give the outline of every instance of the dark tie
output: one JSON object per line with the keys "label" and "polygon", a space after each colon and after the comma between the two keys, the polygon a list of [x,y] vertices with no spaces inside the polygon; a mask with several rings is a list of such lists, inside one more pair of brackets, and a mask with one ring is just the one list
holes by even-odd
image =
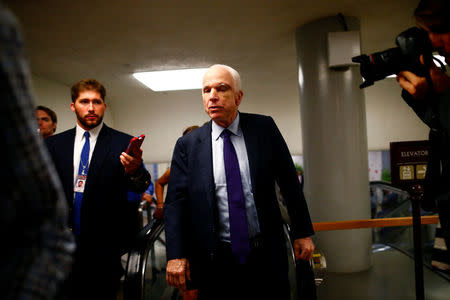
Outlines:
{"label": "dark tie", "polygon": [[245,203],[238,159],[234,148],[230,139],[230,131],[226,128],[222,133],[224,148],[224,160],[227,188],[229,210],[230,230],[231,244],[233,253],[241,264],[245,263],[250,252],[248,226],[246,214]]}
{"label": "dark tie", "polygon": [[[89,132],[85,131],[84,135],[85,141],[81,154],[79,167],[78,174],[79,175],[87,176],[89,164],[90,141],[89,140]],[[74,205],[74,223],[73,230],[75,235],[78,236],[80,235],[80,223],[81,207],[84,193],[79,192],[75,192]],[[84,186],[85,184],[87,182],[84,182]]]}

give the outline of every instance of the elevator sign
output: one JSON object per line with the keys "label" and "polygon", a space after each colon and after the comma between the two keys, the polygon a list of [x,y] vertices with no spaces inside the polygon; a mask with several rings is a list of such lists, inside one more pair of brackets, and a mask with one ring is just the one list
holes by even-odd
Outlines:
{"label": "elevator sign", "polygon": [[407,141],[405,142],[394,142],[390,143],[391,173],[391,180],[393,185],[405,190],[410,191],[411,186],[424,183],[426,173],[429,150],[429,141]]}

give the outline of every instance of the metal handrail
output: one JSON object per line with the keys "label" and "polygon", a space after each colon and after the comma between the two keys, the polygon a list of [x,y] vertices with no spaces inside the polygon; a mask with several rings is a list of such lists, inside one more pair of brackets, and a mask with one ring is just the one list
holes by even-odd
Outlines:
{"label": "metal handrail", "polygon": [[159,236],[164,229],[164,223],[160,220],[154,219],[137,234],[135,245],[129,253],[124,283],[124,297],[127,299],[140,300],[144,300],[143,290],[144,292],[144,283],[145,267],[147,263],[147,258],[152,245],[158,240]]}
{"label": "metal handrail", "polygon": [[[411,226],[413,221],[412,222],[412,217],[399,217],[395,218],[370,219],[356,220],[341,221],[327,222],[314,222],[313,225],[315,232],[322,231],[343,230],[354,229],[383,227],[406,226]],[[421,216],[421,224],[438,224],[438,218],[437,214],[432,216]]]}
{"label": "metal handrail", "polygon": [[[129,300],[143,300],[144,298],[145,273],[147,265],[147,259],[154,244],[160,237],[161,233],[164,229],[164,224],[162,221],[153,219],[147,226],[145,226],[137,236],[135,244],[129,254],[127,262],[125,279],[124,282],[124,299]],[[296,269],[294,252],[290,235],[290,229],[288,224],[284,224],[284,234],[288,247],[288,252],[290,256],[290,261],[295,263],[290,268]],[[320,270],[318,269],[319,265],[312,260],[310,263],[315,275],[320,275],[320,277],[316,277],[315,280],[316,284],[323,282],[323,276],[325,271],[326,265],[320,265]],[[322,253],[321,263],[325,261]],[[290,284],[297,284],[297,282],[293,282]]]}

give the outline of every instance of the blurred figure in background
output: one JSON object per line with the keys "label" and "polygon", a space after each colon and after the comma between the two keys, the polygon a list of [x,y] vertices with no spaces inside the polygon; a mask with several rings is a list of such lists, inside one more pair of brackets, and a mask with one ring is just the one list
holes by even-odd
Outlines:
{"label": "blurred figure in background", "polygon": [[[153,215],[154,217],[158,219],[162,219],[163,217],[164,194],[164,186],[168,184],[170,175],[170,168],[168,168],[162,176],[158,178],[158,179],[155,183],[155,194],[157,202],[156,207],[156,209]],[[183,136],[200,127],[196,125],[194,125],[185,129],[182,134]]]}
{"label": "blurred figure in background", "polygon": [[163,219],[163,215],[164,195],[164,188],[168,183],[170,175],[170,168],[168,168],[161,177],[159,177],[155,183],[155,193],[157,201],[156,208],[155,213],[154,211],[153,217],[157,219]]}
{"label": "blurred figure in background", "polygon": [[0,137],[4,144],[1,151],[4,159],[1,169],[0,233],[2,238],[2,257],[0,265],[0,290],[2,299],[61,299],[61,285],[69,273],[75,246],[72,235],[66,225],[68,212],[63,191],[55,169],[41,138],[37,134],[34,104],[30,86],[30,74],[24,52],[23,41],[14,16],[0,3],[0,77],[2,105],[0,120]]}
{"label": "blurred figure in background", "polygon": [[48,137],[53,135],[56,130],[57,122],[57,117],[55,112],[49,108],[44,106],[37,106],[36,109],[36,118],[38,123],[39,131],[39,132],[44,139]]}
{"label": "blurred figure in background", "polygon": [[150,184],[146,191],[143,193],[141,198],[144,202],[145,201],[150,204],[151,203],[154,201],[154,196],[153,198],[154,190],[154,186],[152,182],[150,182]]}
{"label": "blurred figure in background", "polygon": [[300,183],[301,189],[303,192],[304,182],[304,177],[303,168],[299,165],[295,164],[295,165],[297,172],[298,178]]}
{"label": "blurred figure in background", "polygon": [[154,212],[156,209],[156,199],[154,196],[154,186],[152,182],[151,181],[149,186],[145,192],[141,194],[141,206],[143,209],[143,214],[144,219],[143,226],[147,225],[151,220]]}

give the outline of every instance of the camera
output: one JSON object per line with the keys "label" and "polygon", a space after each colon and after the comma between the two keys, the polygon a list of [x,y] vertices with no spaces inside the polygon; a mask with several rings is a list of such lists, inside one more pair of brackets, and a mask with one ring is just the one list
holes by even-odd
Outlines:
{"label": "camera", "polygon": [[[373,85],[375,81],[381,80],[390,75],[399,73],[401,71],[410,71],[419,76],[425,76],[428,69],[426,66],[431,65],[432,55],[432,46],[428,37],[428,33],[424,30],[416,27],[412,27],[401,33],[397,36],[395,40],[397,47],[367,55],[361,55],[352,58],[352,61],[360,64],[360,74],[364,78],[364,82],[360,85],[360,89]],[[420,58],[423,54],[424,65],[421,65]]]}

